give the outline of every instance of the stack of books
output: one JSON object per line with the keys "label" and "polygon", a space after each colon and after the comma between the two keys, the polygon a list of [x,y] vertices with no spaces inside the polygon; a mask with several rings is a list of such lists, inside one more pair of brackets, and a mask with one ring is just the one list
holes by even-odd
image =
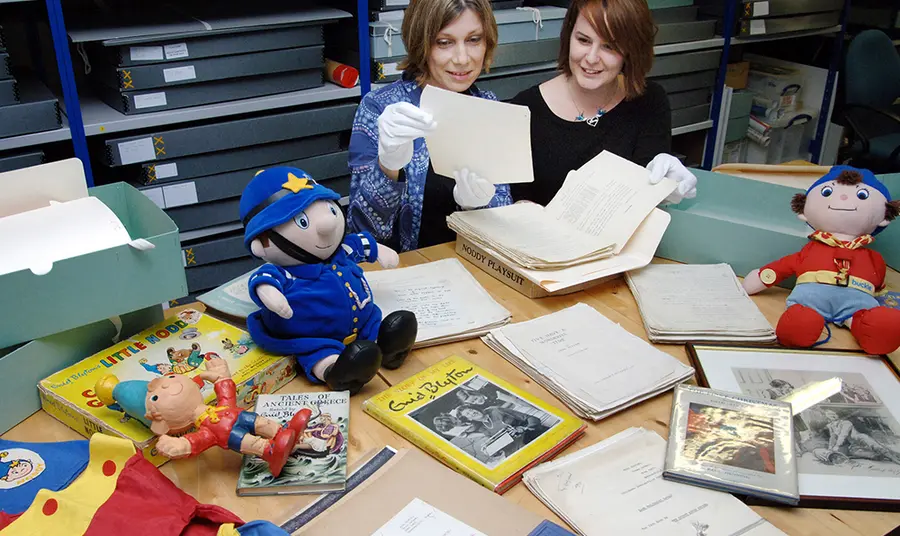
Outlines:
{"label": "stack of books", "polygon": [[[605,150],[579,169],[571,172],[557,194],[546,207],[531,203],[518,203],[510,206],[458,212],[447,217],[448,226],[458,234],[457,251],[502,281],[509,283],[509,276],[491,265],[498,264],[551,293],[575,289],[580,285],[596,282],[608,276],[644,266],[650,262],[670,219],[668,214],[655,208],[676,188],[675,182],[667,178],[655,185],[650,184],[647,170]],[[492,262],[478,262],[488,256]]]}
{"label": "stack of books", "polygon": [[731,267],[726,264],[704,265],[653,264],[646,267],[626,274],[626,280],[636,300],[650,341],[657,343],[681,343],[691,341],[774,342],[776,338],[774,329],[744,290]]}
{"label": "stack of books", "polygon": [[589,306],[580,303],[567,309],[529,321],[515,324],[491,331],[484,339],[486,344],[551,392],[579,416],[596,421],[670,389],[675,385],[693,377],[693,369],[628,332]]}

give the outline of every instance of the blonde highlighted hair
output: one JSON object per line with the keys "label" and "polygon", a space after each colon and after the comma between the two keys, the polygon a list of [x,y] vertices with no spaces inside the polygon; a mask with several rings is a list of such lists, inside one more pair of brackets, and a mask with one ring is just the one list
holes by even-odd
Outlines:
{"label": "blonde highlighted hair", "polygon": [[481,20],[486,48],[483,67],[488,72],[498,40],[498,29],[489,0],[411,0],[405,12],[401,29],[401,35],[408,54],[400,63],[399,67],[405,74],[414,78],[420,85],[425,83],[429,77],[428,61],[433,47],[441,30],[450,24],[466,10],[471,9]]}

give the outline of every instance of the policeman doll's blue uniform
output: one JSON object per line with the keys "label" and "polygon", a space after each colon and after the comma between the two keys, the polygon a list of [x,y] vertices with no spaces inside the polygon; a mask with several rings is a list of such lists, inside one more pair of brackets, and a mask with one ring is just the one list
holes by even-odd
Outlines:
{"label": "policeman doll's blue uniform", "polygon": [[[260,308],[247,318],[248,329],[254,341],[266,351],[279,354],[294,354],[311,381],[325,381],[332,389],[357,391],[374,376],[380,366],[395,368],[400,366],[414,343],[416,331],[415,315],[407,311],[398,311],[383,319],[359,263],[379,260],[379,245],[368,232],[346,235],[343,216],[335,202],[340,198],[337,193],[317,183],[303,171],[295,168],[280,167],[259,172],[246,188],[240,202],[241,217],[245,227],[244,245],[253,252],[253,240],[262,239],[276,247],[281,259],[291,258],[290,264],[281,265],[269,263],[257,270],[249,279],[249,295]],[[331,234],[341,240],[332,253],[305,250],[296,243],[296,237],[302,231],[312,232],[321,222],[317,220],[333,218],[327,225],[340,225]],[[293,314],[288,319],[267,307],[259,293],[262,285],[268,285],[282,293]],[[331,356],[339,356],[321,379],[314,374],[314,366]],[[320,204],[314,211],[310,207],[324,201],[329,207]],[[283,236],[293,232],[295,241]]]}

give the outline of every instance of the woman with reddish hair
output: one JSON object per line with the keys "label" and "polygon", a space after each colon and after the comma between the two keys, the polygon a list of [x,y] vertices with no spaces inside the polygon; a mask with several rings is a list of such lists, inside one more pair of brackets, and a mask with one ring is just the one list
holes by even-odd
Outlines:
{"label": "woman with reddish hair", "polygon": [[576,170],[605,149],[649,169],[651,183],[657,183],[665,177],[678,181],[678,187],[667,201],[676,203],[696,195],[696,178],[671,154],[671,112],[664,88],[646,78],[653,62],[653,43],[656,30],[646,0],[572,0],[565,18],[561,34],[557,77],[519,93],[511,102],[529,107],[531,111],[531,134],[535,182],[510,185],[514,201],[528,200],[545,205],[552,199],[571,170]]}

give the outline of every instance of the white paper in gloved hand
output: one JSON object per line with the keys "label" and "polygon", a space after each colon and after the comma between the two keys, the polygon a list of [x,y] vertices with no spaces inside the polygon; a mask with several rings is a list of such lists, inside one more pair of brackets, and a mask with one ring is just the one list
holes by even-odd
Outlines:
{"label": "white paper in gloved hand", "polygon": [[454,171],[453,176],[456,181],[453,192],[454,199],[459,206],[465,209],[480,208],[489,204],[495,194],[495,185],[488,180],[477,175],[466,168],[463,168],[457,171]]}
{"label": "white paper in gloved hand", "polygon": [[674,192],[666,198],[664,202],[676,204],[679,203],[684,199],[691,199],[696,197],[697,192],[696,188],[697,184],[697,177],[685,167],[677,157],[664,153],[660,153],[647,165],[647,169],[650,173],[649,179],[651,184],[658,184],[663,178],[667,178],[677,181],[677,186]]}
{"label": "white paper in gloved hand", "polygon": [[411,161],[413,154],[413,143],[415,139],[423,137],[437,126],[431,115],[412,104],[407,102],[399,102],[387,106],[378,119],[379,138],[378,143],[378,154],[379,160],[384,167],[391,170],[398,170],[403,168]]}

